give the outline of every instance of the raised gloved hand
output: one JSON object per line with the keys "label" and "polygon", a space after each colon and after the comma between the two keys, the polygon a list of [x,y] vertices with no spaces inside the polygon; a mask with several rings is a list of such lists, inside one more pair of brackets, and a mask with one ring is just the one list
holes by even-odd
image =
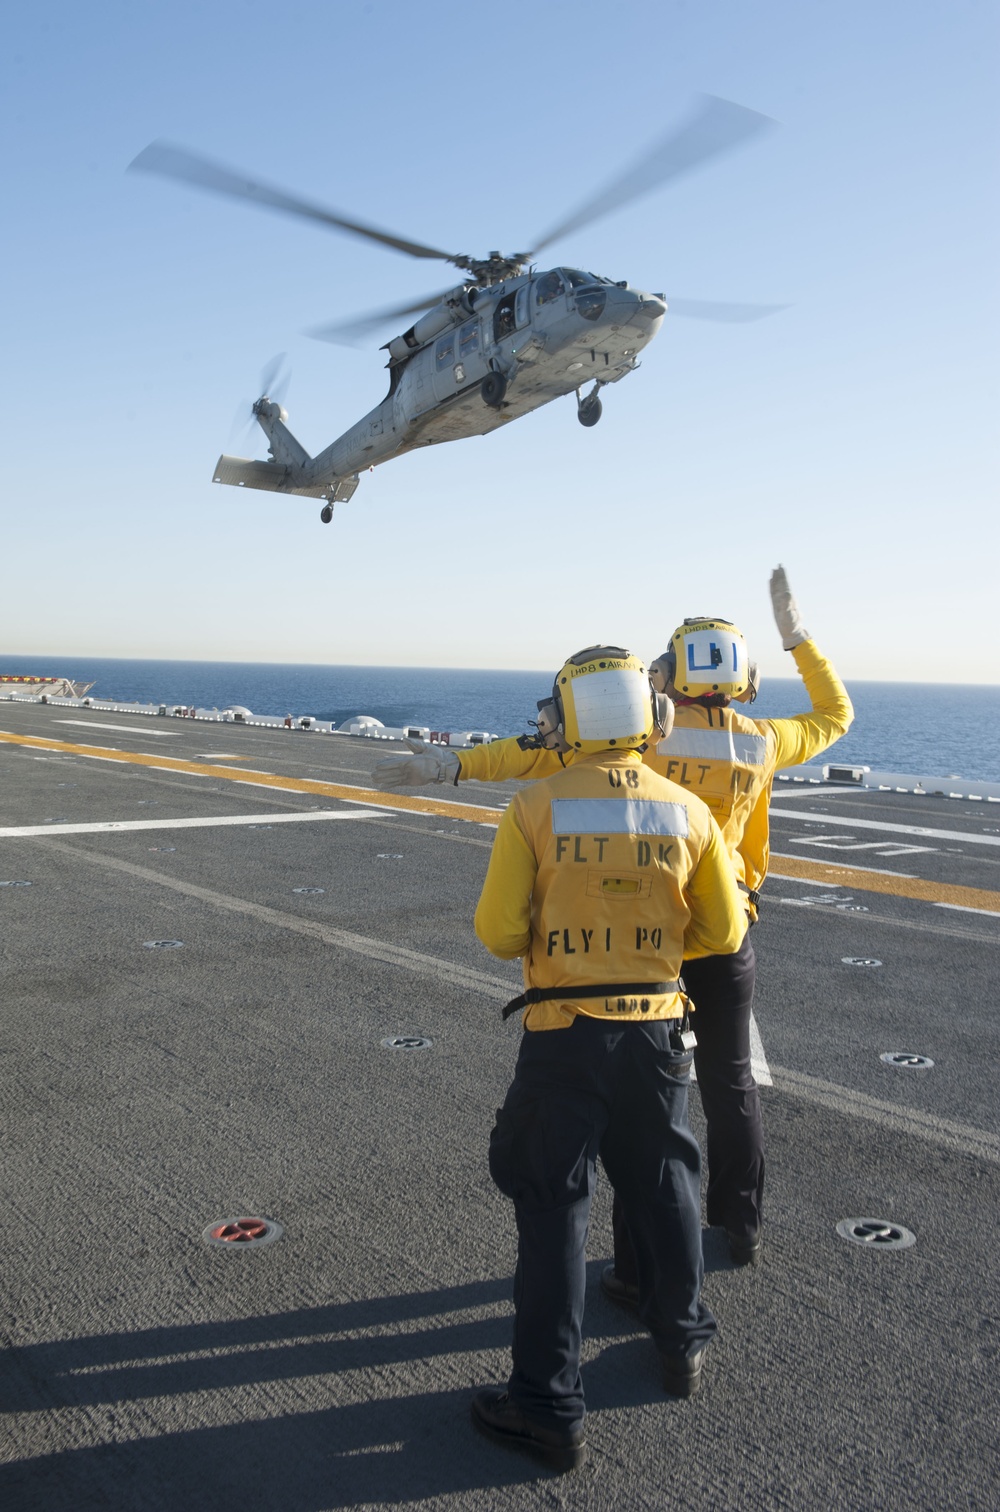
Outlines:
{"label": "raised gloved hand", "polygon": [[454,781],[459,770],[459,760],[455,753],[418,739],[407,739],[405,743],[413,755],[386,758],[377,764],[374,771],[375,780],[382,786],[396,788]]}
{"label": "raised gloved hand", "polygon": [[783,649],[790,650],[810,639],[810,635],[803,625],[796,601],[790,589],[784,568],[780,564],[772,573],[769,585],[775,621],[782,640]]}

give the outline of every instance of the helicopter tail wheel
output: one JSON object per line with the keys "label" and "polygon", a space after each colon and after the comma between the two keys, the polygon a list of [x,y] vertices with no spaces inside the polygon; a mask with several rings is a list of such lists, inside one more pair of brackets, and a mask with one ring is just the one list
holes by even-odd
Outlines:
{"label": "helicopter tail wheel", "polygon": [[507,381],[503,374],[492,370],[484,378],[481,385],[481,394],[484,401],[488,406],[497,409],[501,408],[507,388]]}
{"label": "helicopter tail wheel", "polygon": [[321,521],[325,524],[331,523],[333,516],[333,505],[327,502],[321,510],[320,515]]}
{"label": "helicopter tail wheel", "polygon": [[580,404],[578,408],[578,421],[587,428],[595,426],[601,418],[603,410],[600,398],[595,394]]}

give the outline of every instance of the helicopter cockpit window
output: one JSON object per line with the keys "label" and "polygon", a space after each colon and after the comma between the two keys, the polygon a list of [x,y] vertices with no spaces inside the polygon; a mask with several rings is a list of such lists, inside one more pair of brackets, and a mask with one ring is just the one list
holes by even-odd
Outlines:
{"label": "helicopter cockpit window", "polygon": [[563,270],[571,288],[576,289],[596,282],[595,276],[578,270],[570,269]]}
{"label": "helicopter cockpit window", "polygon": [[557,298],[565,292],[565,286],[558,270],[554,270],[541,276],[536,283],[536,303],[540,306],[550,302]]}
{"label": "helicopter cockpit window", "polygon": [[454,360],[454,333],[449,333],[438,341],[436,348],[436,367],[439,372],[451,364]]}
{"label": "helicopter cockpit window", "polygon": [[459,356],[463,359],[479,348],[479,322],[477,318],[463,325],[459,332]]}

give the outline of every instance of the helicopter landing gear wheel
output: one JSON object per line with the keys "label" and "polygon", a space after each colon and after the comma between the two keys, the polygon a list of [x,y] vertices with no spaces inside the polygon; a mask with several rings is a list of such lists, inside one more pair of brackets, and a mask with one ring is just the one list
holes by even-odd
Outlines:
{"label": "helicopter landing gear wheel", "polygon": [[484,403],[492,408],[498,409],[502,406],[507,387],[507,381],[503,374],[492,370],[484,378],[481,385],[481,393]]}
{"label": "helicopter landing gear wheel", "polygon": [[333,507],[332,503],[327,503],[321,510],[320,515],[321,521],[325,524],[331,523],[333,516]]}
{"label": "helicopter landing gear wheel", "polygon": [[601,418],[603,410],[601,399],[594,393],[579,404],[577,417],[582,426],[589,427],[595,426]]}

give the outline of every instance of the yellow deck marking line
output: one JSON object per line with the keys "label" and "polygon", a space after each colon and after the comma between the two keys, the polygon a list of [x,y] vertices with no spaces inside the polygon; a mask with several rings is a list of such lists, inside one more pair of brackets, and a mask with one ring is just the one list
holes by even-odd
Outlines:
{"label": "yellow deck marking line", "polygon": [[976,888],[893,875],[886,873],[812,861],[801,858],[774,854],[771,859],[779,860],[782,875],[807,881],[816,881],[934,903],[942,902],[989,912],[1000,912],[1000,893]]}
{"label": "yellow deck marking line", "polygon": [[[0,741],[98,759],[205,776],[282,791],[332,797],[374,808],[420,813],[493,826],[498,824],[503,811],[415,796],[383,793],[371,789],[230,768],[166,757],[159,752],[146,754],[69,743],[0,731]],[[776,854],[784,875],[934,903],[944,902],[991,912],[1000,912],[1000,893],[971,887],[936,882]]]}
{"label": "yellow deck marking line", "polygon": [[305,793],[337,798],[369,807],[377,807],[421,813],[495,826],[503,815],[500,810],[400,794],[388,794],[365,788],[211,765],[203,760],[192,762],[155,753],[144,754],[31,737],[0,731],[0,741],[42,749],[64,752],[90,758],[146,766],[165,771],[174,771],[271,788],[286,792]]}

